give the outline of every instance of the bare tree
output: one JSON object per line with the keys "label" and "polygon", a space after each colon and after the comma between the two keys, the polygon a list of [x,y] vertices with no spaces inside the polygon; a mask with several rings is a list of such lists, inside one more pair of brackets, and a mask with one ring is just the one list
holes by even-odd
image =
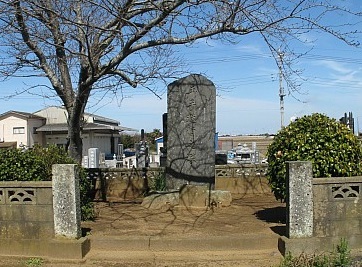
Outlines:
{"label": "bare tree", "polygon": [[49,89],[60,98],[68,113],[69,154],[80,161],[82,152],[81,125],[82,117],[87,104],[93,93],[99,90],[116,91],[126,86],[143,86],[157,94],[157,90],[152,85],[152,81],[165,79],[176,76],[179,69],[173,58],[172,47],[178,44],[191,44],[200,38],[213,38],[233,43],[239,41],[241,36],[256,33],[262,36],[274,56],[278,53],[278,48],[289,49],[288,40],[297,39],[303,34],[312,30],[326,32],[351,45],[357,45],[353,39],[353,30],[343,32],[339,29],[346,29],[347,24],[327,25],[328,17],[334,14],[344,14],[345,18],[361,15],[357,12],[352,12],[340,5],[344,1],[288,0],[222,0],[218,1],[194,0],[0,0],[1,70],[2,77],[12,77],[17,76],[28,77],[37,75],[46,77],[50,83]]}

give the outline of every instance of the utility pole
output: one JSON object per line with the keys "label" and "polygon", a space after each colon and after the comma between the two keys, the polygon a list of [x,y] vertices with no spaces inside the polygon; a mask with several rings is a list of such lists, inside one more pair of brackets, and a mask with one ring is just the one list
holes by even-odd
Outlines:
{"label": "utility pole", "polygon": [[278,59],[279,77],[279,88],[280,106],[281,125],[281,128],[285,127],[284,126],[284,100],[285,94],[283,86],[283,58],[284,54],[279,50],[278,51]]}

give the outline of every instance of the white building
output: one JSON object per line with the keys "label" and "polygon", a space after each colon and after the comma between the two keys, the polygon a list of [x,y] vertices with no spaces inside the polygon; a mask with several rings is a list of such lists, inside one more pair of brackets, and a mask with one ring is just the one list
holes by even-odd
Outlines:
{"label": "white building", "polygon": [[[32,114],[23,112],[14,111],[10,111],[0,115],[0,138],[3,143],[3,147],[22,147],[20,146],[32,147],[35,143],[44,146],[47,144],[55,144],[59,146],[65,146],[67,143],[67,112],[65,108],[52,106],[38,111]],[[89,148],[97,147],[99,151],[107,156],[111,156],[118,153],[118,145],[120,142],[120,132],[125,130],[130,131],[136,131],[133,129],[121,126],[118,121],[93,114],[85,113],[83,119],[82,139],[83,141],[83,155],[87,155]]]}
{"label": "white building", "polygon": [[11,148],[31,147],[35,144],[43,145],[44,141],[43,135],[38,133],[37,129],[46,123],[46,119],[42,117],[30,113],[15,111],[9,111],[0,115],[0,148]]}

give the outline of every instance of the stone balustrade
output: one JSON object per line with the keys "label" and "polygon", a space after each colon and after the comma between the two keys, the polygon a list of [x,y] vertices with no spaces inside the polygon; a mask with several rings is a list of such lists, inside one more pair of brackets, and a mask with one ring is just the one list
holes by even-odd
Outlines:
{"label": "stone balustrade", "polygon": [[[88,169],[88,177],[92,180],[94,189],[93,196],[96,200],[113,201],[139,198],[143,197],[147,190],[152,189],[154,184],[157,179],[165,174],[165,169],[161,167],[156,168],[138,168],[124,169],[110,168]],[[252,164],[245,164],[241,165],[215,165],[215,189],[229,191],[234,194],[255,194],[270,193],[270,189],[268,185],[266,174],[267,164],[262,164],[258,165]]]}

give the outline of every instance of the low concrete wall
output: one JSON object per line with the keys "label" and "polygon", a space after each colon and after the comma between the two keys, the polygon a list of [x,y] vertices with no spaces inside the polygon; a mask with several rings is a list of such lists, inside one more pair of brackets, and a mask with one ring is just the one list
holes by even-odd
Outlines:
{"label": "low concrete wall", "polygon": [[215,183],[215,190],[229,191],[233,194],[242,195],[254,194],[258,194],[271,193],[271,190],[266,177],[256,176],[257,177],[235,178],[231,178],[217,177]]}
{"label": "low concrete wall", "polygon": [[53,195],[52,197],[52,182],[7,182],[0,182],[0,255],[36,255],[43,256],[47,253],[45,244],[50,240],[54,238]]}
{"label": "low concrete wall", "polygon": [[36,181],[12,182],[0,182],[0,255],[15,256],[47,257],[54,258],[77,259],[82,259],[90,249],[90,241],[85,237],[74,239],[58,238],[55,236],[53,200],[53,185],[51,181]]}
{"label": "low concrete wall", "polygon": [[97,169],[88,169],[88,178],[92,180],[93,188],[93,200],[109,201],[132,200],[142,198],[145,194],[150,186],[159,175],[164,175],[164,168],[148,168],[116,169],[101,168]]}
{"label": "low concrete wall", "polygon": [[361,235],[362,233],[362,201],[360,197],[362,196],[362,176],[354,176],[356,177],[330,178],[313,178],[314,223],[313,229],[315,237],[347,237]]}
{"label": "low concrete wall", "polygon": [[[109,201],[133,200],[138,198],[142,198],[158,177],[164,175],[164,168],[154,168],[112,169],[105,168],[95,169],[88,169],[88,177],[92,179],[94,191],[93,196],[94,200]],[[259,165],[249,164],[243,165],[217,165],[215,168],[215,189],[220,190],[229,191],[233,194],[262,194],[271,192],[266,176],[265,177],[267,166],[266,164]]]}
{"label": "low concrete wall", "polygon": [[[332,251],[342,238],[347,240],[351,249],[362,249],[362,205],[361,201],[362,187],[362,176],[356,176],[352,177],[310,178],[312,185],[310,189],[301,184],[294,184],[294,188],[289,188],[289,196],[294,194],[297,201],[300,203],[306,202],[304,198],[312,196],[312,213],[307,215],[300,211],[301,206],[294,206],[287,202],[287,236],[284,236],[279,239],[279,250],[284,254],[290,252],[294,255],[305,253],[311,254],[326,251]],[[311,221],[312,234],[299,237],[290,233],[292,230],[291,223],[298,222],[298,225]],[[295,190],[295,188],[303,188],[303,194]],[[298,176],[294,178],[298,181]],[[287,163],[291,165],[296,163]],[[311,168],[311,163],[310,166],[305,168]],[[304,165],[300,161],[299,164]],[[305,210],[305,203],[303,207]]]}
{"label": "low concrete wall", "polygon": [[244,164],[242,165],[220,165],[216,166],[215,171],[215,189],[218,190],[230,191],[233,194],[245,195],[248,194],[257,194],[272,193],[266,177],[267,164],[256,165],[252,164]]}
{"label": "low concrete wall", "polygon": [[52,182],[0,182],[0,239],[48,239],[54,237],[53,199],[52,192]]}

